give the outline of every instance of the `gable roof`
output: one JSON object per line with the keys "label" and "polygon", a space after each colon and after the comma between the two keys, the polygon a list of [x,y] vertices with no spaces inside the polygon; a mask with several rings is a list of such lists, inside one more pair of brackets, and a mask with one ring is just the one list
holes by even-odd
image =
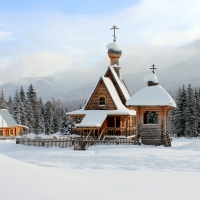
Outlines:
{"label": "gable roof", "polygon": [[127,106],[131,106],[129,105],[136,106],[165,106],[176,107],[176,104],[172,98],[167,92],[161,85],[156,85],[154,86],[146,87],[142,89],[133,95],[126,103]]}
{"label": "gable roof", "polygon": [[18,126],[18,125],[15,121],[14,119],[8,111],[7,109],[0,109],[0,127],[11,127]]}
{"label": "gable roof", "polygon": [[117,65],[112,65],[114,66],[109,66],[107,71],[105,75],[106,76],[110,70],[110,72],[111,72],[115,80],[121,91],[123,95],[126,100],[127,101],[130,97],[131,95],[126,85],[125,84],[124,80],[123,80],[122,76],[120,77],[118,76],[114,68],[115,66],[118,67]]}
{"label": "gable roof", "polygon": [[101,76],[99,80],[92,93],[86,103],[84,107],[84,109],[87,109],[89,105],[90,101],[91,103],[92,98],[97,90],[99,85],[102,80],[106,88],[108,93],[109,93],[112,100],[114,104],[116,109],[117,109],[116,103],[115,102],[112,96],[111,91],[108,90],[108,86],[107,86],[104,78],[106,77]]}
{"label": "gable roof", "polygon": [[[130,110],[125,107],[121,101],[121,100],[113,83],[110,79],[111,78],[104,77],[102,76],[99,81],[100,81],[102,80],[104,83],[115,105],[117,109],[115,110],[86,110],[85,108],[90,100],[92,98],[90,97],[88,100],[85,106],[81,109],[67,113],[67,114],[74,115],[85,115],[85,116],[80,124],[76,124],[76,127],[101,127],[103,123],[107,116],[108,115],[134,115],[136,114],[135,110]],[[99,82],[98,83],[93,92],[91,96],[93,95],[94,91],[95,92],[97,85],[98,87]]]}

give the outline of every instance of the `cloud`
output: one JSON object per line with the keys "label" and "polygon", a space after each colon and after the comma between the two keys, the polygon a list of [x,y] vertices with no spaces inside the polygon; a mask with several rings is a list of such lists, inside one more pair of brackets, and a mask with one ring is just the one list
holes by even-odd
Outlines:
{"label": "cloud", "polygon": [[[14,32],[14,40],[10,43],[0,47],[0,54],[1,59],[0,64],[0,78],[2,82],[7,81],[14,77],[35,76],[55,76],[64,78],[66,74],[70,75],[69,81],[73,81],[79,72],[83,74],[78,77],[86,82],[95,81],[99,76],[104,74],[105,70],[109,64],[109,59],[107,55],[106,45],[112,41],[112,33],[109,28],[115,24],[120,28],[117,32],[117,43],[121,48],[123,53],[120,62],[124,73],[128,73],[148,70],[150,65],[154,63],[158,67],[162,68],[170,66],[174,63],[190,59],[193,55],[193,52],[187,53],[182,50],[175,48],[199,38],[200,34],[200,29],[198,20],[200,17],[199,6],[200,8],[200,1],[196,0],[189,1],[175,0],[143,0],[137,4],[117,12],[113,12],[104,14],[90,15],[75,14],[71,15],[61,12],[37,12],[25,14],[15,18],[15,21],[9,21],[10,27],[10,33]],[[0,39],[4,35],[0,31]],[[77,84],[81,84],[84,82],[79,80]]]}
{"label": "cloud", "polygon": [[12,35],[12,33],[11,32],[7,32],[3,31],[0,30],[0,39],[1,39],[7,36]]}

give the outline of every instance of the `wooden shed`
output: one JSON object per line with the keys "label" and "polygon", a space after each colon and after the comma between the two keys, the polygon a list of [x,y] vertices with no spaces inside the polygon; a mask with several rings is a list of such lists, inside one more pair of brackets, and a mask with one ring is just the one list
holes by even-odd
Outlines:
{"label": "wooden shed", "polygon": [[143,144],[159,145],[163,145],[167,147],[171,145],[171,139],[168,130],[168,114],[171,109],[177,106],[172,98],[161,85],[159,85],[157,76],[154,74],[149,74],[144,77],[144,81],[149,85],[136,93],[128,100],[126,104],[129,109],[134,109],[136,112],[136,123],[138,135],[140,136]]}
{"label": "wooden shed", "polygon": [[17,136],[21,133],[22,133],[26,130],[28,130],[28,127],[17,124],[13,117],[12,116],[8,111],[7,109],[0,109],[0,137],[13,137]]}

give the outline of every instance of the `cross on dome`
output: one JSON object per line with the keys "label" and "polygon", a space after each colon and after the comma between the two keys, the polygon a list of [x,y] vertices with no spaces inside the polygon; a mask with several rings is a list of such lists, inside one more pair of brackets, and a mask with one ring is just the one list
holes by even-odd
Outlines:
{"label": "cross on dome", "polygon": [[109,29],[114,30],[114,34],[113,37],[114,37],[113,41],[115,42],[117,37],[115,35],[115,30],[119,29],[120,28],[116,28],[118,27],[114,25],[112,28]]}
{"label": "cross on dome", "polygon": [[153,74],[155,74],[154,70],[158,68],[155,68],[155,65],[153,63],[152,68],[149,68],[153,70],[153,72],[152,70]]}

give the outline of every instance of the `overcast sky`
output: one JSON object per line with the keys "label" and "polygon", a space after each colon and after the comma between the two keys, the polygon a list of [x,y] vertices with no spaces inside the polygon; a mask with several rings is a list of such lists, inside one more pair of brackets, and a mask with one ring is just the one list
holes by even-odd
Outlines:
{"label": "overcast sky", "polygon": [[188,58],[188,54],[186,54],[182,51],[177,51],[176,47],[186,44],[200,38],[200,0],[194,0],[123,0],[60,0],[0,0],[0,83],[4,83],[13,79],[22,77],[49,76],[54,76],[58,77],[67,73],[74,78],[79,72],[79,78],[88,79],[87,75],[95,79],[104,73],[109,63],[107,52],[106,45],[111,42],[113,33],[110,29],[111,26],[116,25],[120,28],[117,32],[117,42],[123,53],[120,64],[125,73],[143,71],[148,69],[154,63],[158,67],[162,68],[167,67],[171,64]]}

